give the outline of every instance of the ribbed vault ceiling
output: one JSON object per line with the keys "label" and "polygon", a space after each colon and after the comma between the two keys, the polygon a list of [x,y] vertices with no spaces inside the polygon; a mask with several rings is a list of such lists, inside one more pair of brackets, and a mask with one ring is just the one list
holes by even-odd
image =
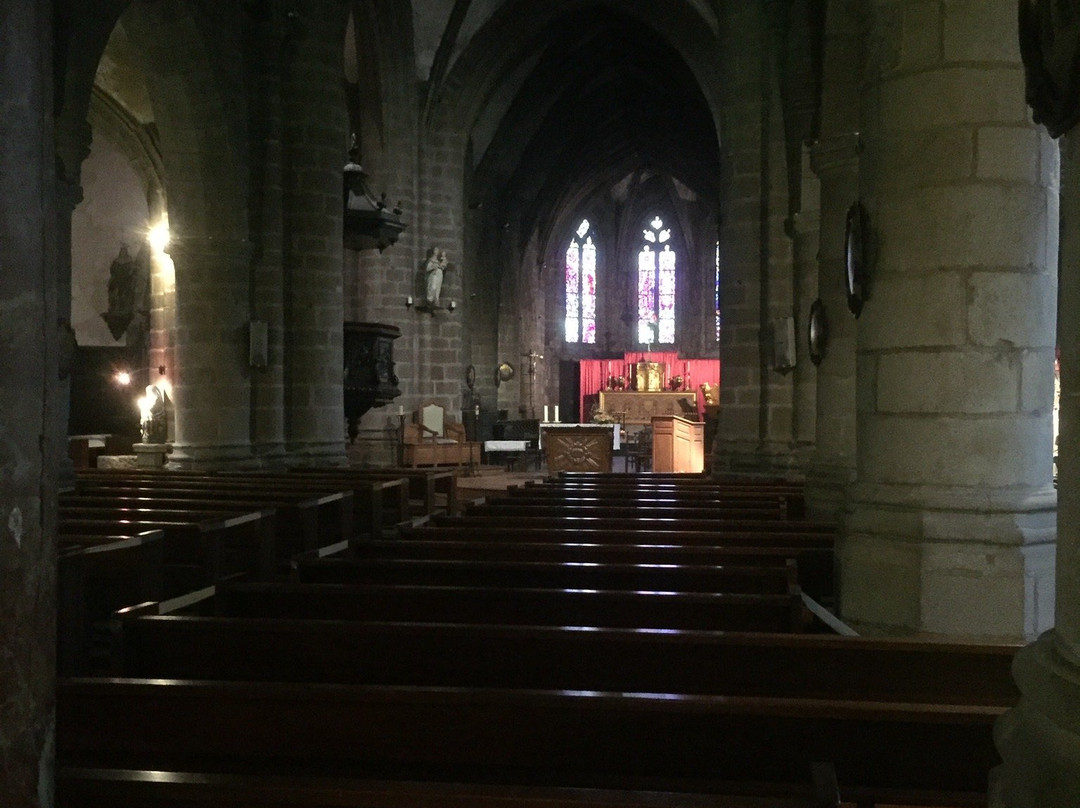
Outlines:
{"label": "ribbed vault ceiling", "polygon": [[504,214],[521,216],[524,233],[543,226],[568,201],[582,199],[610,188],[631,171],[643,169],[672,176],[704,198],[715,198],[719,167],[718,144],[712,116],[690,71],[674,50],[648,27],[608,9],[587,10],[565,16],[547,29],[539,59],[513,99],[476,167],[470,202],[496,205]]}

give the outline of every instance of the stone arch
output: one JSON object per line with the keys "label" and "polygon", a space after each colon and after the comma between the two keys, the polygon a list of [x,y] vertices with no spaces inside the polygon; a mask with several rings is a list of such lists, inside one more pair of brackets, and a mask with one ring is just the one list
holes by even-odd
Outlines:
{"label": "stone arch", "polygon": [[[245,104],[235,102],[244,97],[244,72],[237,49],[217,39],[223,35],[212,29],[219,22],[195,5],[172,0],[153,3],[133,3],[121,19],[143,59],[143,67],[161,141],[168,186],[182,188],[184,192],[170,194],[170,219],[182,240],[184,231],[204,237],[215,236],[229,238],[246,232],[248,161],[242,145],[246,137]],[[169,31],[168,37],[160,37],[160,31]]]}
{"label": "stone arch", "polygon": [[155,270],[154,295],[158,320],[153,325],[150,365],[166,367],[165,379],[152,372],[153,381],[166,384],[175,404],[175,461],[182,465],[245,458],[250,452],[250,383],[246,360],[246,330],[250,284],[249,191],[251,178],[246,139],[245,67],[241,54],[221,32],[243,25],[242,18],[225,19],[231,12],[170,0],[158,3],[131,3],[119,19],[140,62],[153,115],[165,177],[171,244]]}

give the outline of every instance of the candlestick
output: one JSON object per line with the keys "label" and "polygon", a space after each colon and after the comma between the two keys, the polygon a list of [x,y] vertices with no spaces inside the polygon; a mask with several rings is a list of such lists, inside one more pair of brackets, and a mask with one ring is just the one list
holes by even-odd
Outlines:
{"label": "candlestick", "polygon": [[559,406],[557,403],[554,407],[554,422],[558,424],[560,420],[559,417]]}
{"label": "candlestick", "polygon": [[550,422],[548,421],[549,413],[549,409],[548,405],[543,405],[543,419],[545,423]]}

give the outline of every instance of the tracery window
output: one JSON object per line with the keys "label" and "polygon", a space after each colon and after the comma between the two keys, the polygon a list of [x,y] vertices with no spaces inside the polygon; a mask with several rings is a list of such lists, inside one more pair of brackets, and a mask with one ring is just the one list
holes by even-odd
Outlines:
{"label": "tracery window", "polygon": [[566,250],[565,273],[565,341],[569,342],[596,343],[596,281],[597,251],[592,237],[590,222],[583,218]]}
{"label": "tracery window", "polygon": [[655,216],[643,231],[644,243],[638,255],[638,341],[642,343],[675,343],[675,302],[677,255],[670,245],[671,229],[665,228],[661,217]]}

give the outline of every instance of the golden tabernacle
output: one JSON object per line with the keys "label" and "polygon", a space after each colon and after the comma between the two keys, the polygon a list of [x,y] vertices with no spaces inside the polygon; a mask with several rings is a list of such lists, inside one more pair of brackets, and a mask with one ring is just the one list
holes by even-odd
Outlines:
{"label": "golden tabernacle", "polygon": [[635,390],[641,392],[658,392],[664,390],[664,365],[659,362],[652,362],[641,360],[635,366],[636,373]]}

